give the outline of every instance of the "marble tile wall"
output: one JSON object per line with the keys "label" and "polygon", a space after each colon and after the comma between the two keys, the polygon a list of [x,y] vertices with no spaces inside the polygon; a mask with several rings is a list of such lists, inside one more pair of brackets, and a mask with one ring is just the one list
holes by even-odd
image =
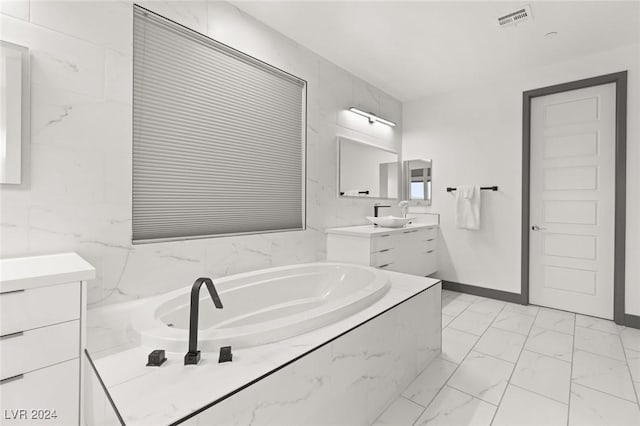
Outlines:
{"label": "marble tile wall", "polygon": [[371,125],[364,119],[346,111],[347,106],[356,105],[402,123],[402,107],[400,102],[280,34],[225,2],[208,1],[140,2],[143,6],[307,80],[308,84],[307,161],[307,231],[140,245],[131,245],[132,3],[116,1],[79,2],[3,1],[0,10],[0,38],[29,47],[32,61],[32,136],[29,187],[15,190],[4,185],[0,191],[0,256],[7,257],[76,251],[97,268],[97,278],[89,284],[88,300],[91,307],[149,296],[189,284],[199,275],[219,276],[267,267],[321,260],[326,256],[324,228],[362,223],[365,215],[370,213],[373,201],[337,198],[337,164],[336,135],[343,135],[400,151],[402,130],[378,124]]}
{"label": "marble tile wall", "polygon": [[237,425],[250,424],[254,425],[315,424],[370,425],[424,368],[437,357],[441,350],[440,309],[440,285],[431,288],[355,329],[270,376],[245,389],[184,423],[188,425],[209,425],[214,424]]}

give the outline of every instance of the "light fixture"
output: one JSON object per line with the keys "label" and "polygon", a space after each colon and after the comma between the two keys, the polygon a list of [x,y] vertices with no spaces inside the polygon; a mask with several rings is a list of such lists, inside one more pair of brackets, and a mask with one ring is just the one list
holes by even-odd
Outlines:
{"label": "light fixture", "polygon": [[389,120],[384,119],[371,112],[367,112],[360,109],[356,107],[350,107],[349,110],[354,113],[368,118],[370,124],[371,123],[378,122],[387,125],[391,127],[395,127],[396,123]]}

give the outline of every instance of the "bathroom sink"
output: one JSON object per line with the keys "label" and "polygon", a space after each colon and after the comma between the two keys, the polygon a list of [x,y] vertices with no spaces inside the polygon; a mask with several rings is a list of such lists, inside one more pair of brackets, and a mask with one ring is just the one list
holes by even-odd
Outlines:
{"label": "bathroom sink", "polygon": [[412,221],[415,217],[406,217],[408,218],[389,216],[383,216],[379,217],[366,217],[369,221],[381,227],[396,228],[400,228],[405,226]]}

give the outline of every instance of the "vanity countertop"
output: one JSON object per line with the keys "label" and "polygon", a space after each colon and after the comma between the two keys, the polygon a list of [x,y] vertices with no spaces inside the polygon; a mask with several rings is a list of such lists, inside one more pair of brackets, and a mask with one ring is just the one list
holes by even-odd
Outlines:
{"label": "vanity countertop", "polygon": [[373,225],[364,225],[336,228],[330,228],[326,230],[326,234],[331,234],[355,236],[368,237],[384,234],[398,234],[408,230],[417,229],[438,227],[438,224],[434,223],[411,223],[403,227],[397,228],[377,227]]}
{"label": "vanity countertop", "polygon": [[95,279],[95,268],[76,253],[64,253],[60,254],[0,259],[0,292],[7,292],[25,289],[60,284],[69,282]]}

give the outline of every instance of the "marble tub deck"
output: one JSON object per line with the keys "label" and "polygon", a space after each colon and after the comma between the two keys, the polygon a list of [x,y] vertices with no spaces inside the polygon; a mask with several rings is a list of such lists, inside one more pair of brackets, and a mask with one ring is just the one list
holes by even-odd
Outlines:
{"label": "marble tub deck", "polygon": [[167,353],[167,362],[161,367],[146,367],[147,354],[154,348],[126,345],[120,350],[113,350],[95,360],[96,367],[120,414],[127,425],[165,425],[174,423],[223,398],[230,393],[278,369],[357,326],[439,283],[437,279],[423,278],[392,272],[387,272],[391,280],[391,289],[382,299],[360,312],[337,322],[314,331],[279,342],[251,348],[233,350],[233,363],[218,364],[217,354],[203,353],[201,362],[196,366],[183,366],[183,353]]}
{"label": "marble tub deck", "polygon": [[377,420],[375,425],[407,426],[411,425],[542,426],[565,425],[574,426],[595,425],[640,426],[640,330],[618,326],[611,321],[535,306],[522,306],[444,290],[442,304],[442,355],[430,364]]}

